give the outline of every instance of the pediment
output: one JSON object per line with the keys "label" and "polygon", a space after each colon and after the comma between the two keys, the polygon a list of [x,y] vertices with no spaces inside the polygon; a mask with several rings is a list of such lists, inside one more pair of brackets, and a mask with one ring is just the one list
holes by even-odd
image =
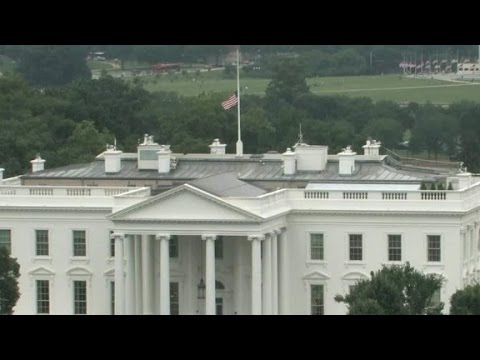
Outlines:
{"label": "pediment", "polygon": [[30,276],[31,275],[36,276],[54,276],[55,274],[55,272],[54,271],[43,266],[41,266],[29,271]]}
{"label": "pediment", "polygon": [[114,277],[115,275],[115,269],[113,268],[104,272],[104,276],[109,277]]}
{"label": "pediment", "polygon": [[351,271],[353,272],[348,272],[343,275],[342,278],[344,280],[358,280],[369,279],[369,276],[365,273],[357,271]]}
{"label": "pediment", "polygon": [[150,222],[165,221],[180,221],[184,222],[193,221],[198,222],[198,221],[239,222],[261,222],[263,218],[246,210],[225,202],[223,199],[187,184],[179,187],[153,197],[142,202],[121,210],[109,216],[112,221],[146,221]]}
{"label": "pediment", "polygon": [[327,274],[321,271],[316,270],[304,275],[303,279],[306,280],[325,280],[330,279],[330,276]]}
{"label": "pediment", "polygon": [[66,274],[70,276],[90,276],[93,274],[88,268],[81,266],[77,266],[71,268],[66,271]]}

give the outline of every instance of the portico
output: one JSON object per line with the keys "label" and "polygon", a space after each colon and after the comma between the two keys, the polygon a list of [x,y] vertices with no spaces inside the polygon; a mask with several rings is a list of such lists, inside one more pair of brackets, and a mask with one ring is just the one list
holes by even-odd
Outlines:
{"label": "portico", "polygon": [[[278,314],[283,305],[279,301],[279,293],[286,285],[285,272],[281,270],[287,258],[282,252],[282,243],[286,242],[286,230],[282,219],[277,219],[273,222],[239,208],[194,187],[186,185],[117,211],[111,215],[115,230],[112,236],[115,240],[115,314],[140,315],[167,314]],[[204,297],[200,293],[202,281],[205,286]],[[178,211],[172,211],[171,207],[178,207]]]}

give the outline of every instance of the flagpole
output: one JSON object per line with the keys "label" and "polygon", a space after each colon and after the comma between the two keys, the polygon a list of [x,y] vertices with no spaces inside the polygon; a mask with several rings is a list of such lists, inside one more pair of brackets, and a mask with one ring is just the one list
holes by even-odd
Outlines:
{"label": "flagpole", "polygon": [[239,47],[238,45],[236,50],[237,56],[237,101],[238,123],[238,140],[236,144],[236,156],[239,157],[243,157],[243,144],[241,140],[241,136],[240,117],[240,92],[239,71]]}

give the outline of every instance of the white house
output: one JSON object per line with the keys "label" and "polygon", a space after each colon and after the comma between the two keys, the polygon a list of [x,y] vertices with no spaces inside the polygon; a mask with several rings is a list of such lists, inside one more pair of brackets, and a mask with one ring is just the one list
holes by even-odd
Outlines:
{"label": "white house", "polygon": [[[367,142],[361,155],[348,147],[339,154],[328,154],[328,146],[298,144],[283,154],[273,153],[237,156],[225,153],[225,147],[217,138],[210,146],[211,154],[176,154],[166,145],[159,145],[148,134],[136,153],[124,153],[111,145],[92,163],[45,170],[45,160],[38,156],[32,163],[32,172],[15,178],[5,179],[0,187],[0,246],[8,247],[21,265],[20,298],[15,308],[16,314],[346,314],[346,305],[334,301],[334,295],[347,293],[357,280],[367,278],[384,264],[400,264],[408,261],[420,271],[444,275],[445,281],[437,299],[445,302],[447,313],[450,295],[470,282],[480,279],[480,184],[478,178],[462,169],[451,173],[446,170],[403,165],[384,155],[379,155],[380,142]],[[422,182],[451,184],[454,190],[419,190]]]}

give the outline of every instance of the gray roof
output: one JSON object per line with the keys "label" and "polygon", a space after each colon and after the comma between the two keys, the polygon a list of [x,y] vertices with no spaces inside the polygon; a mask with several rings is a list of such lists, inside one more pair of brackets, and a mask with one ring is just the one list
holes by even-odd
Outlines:
{"label": "gray roof", "polygon": [[93,180],[104,179],[141,179],[164,180],[182,180],[189,181],[213,175],[223,174],[229,172],[235,173],[239,179],[247,181],[286,181],[347,182],[416,182],[424,180],[433,180],[438,177],[445,177],[446,173],[441,173],[435,170],[413,169],[402,169],[387,165],[384,161],[368,161],[356,160],[354,174],[350,176],[338,175],[338,162],[334,160],[329,160],[325,171],[319,172],[298,171],[295,175],[283,175],[281,155],[246,155],[242,158],[235,158],[235,156],[211,156],[177,155],[177,167],[168,174],[159,174],[157,170],[138,170],[135,153],[122,156],[121,171],[116,174],[105,174],[103,158],[99,158],[90,164],[79,164],[45,170],[33,173],[22,175],[22,179],[44,179],[49,178],[60,179],[89,179]]}
{"label": "gray roof", "polygon": [[189,184],[214,195],[221,197],[257,197],[268,192],[264,190],[240,180],[237,178],[235,173],[230,172],[222,174],[209,176],[189,182]]}

